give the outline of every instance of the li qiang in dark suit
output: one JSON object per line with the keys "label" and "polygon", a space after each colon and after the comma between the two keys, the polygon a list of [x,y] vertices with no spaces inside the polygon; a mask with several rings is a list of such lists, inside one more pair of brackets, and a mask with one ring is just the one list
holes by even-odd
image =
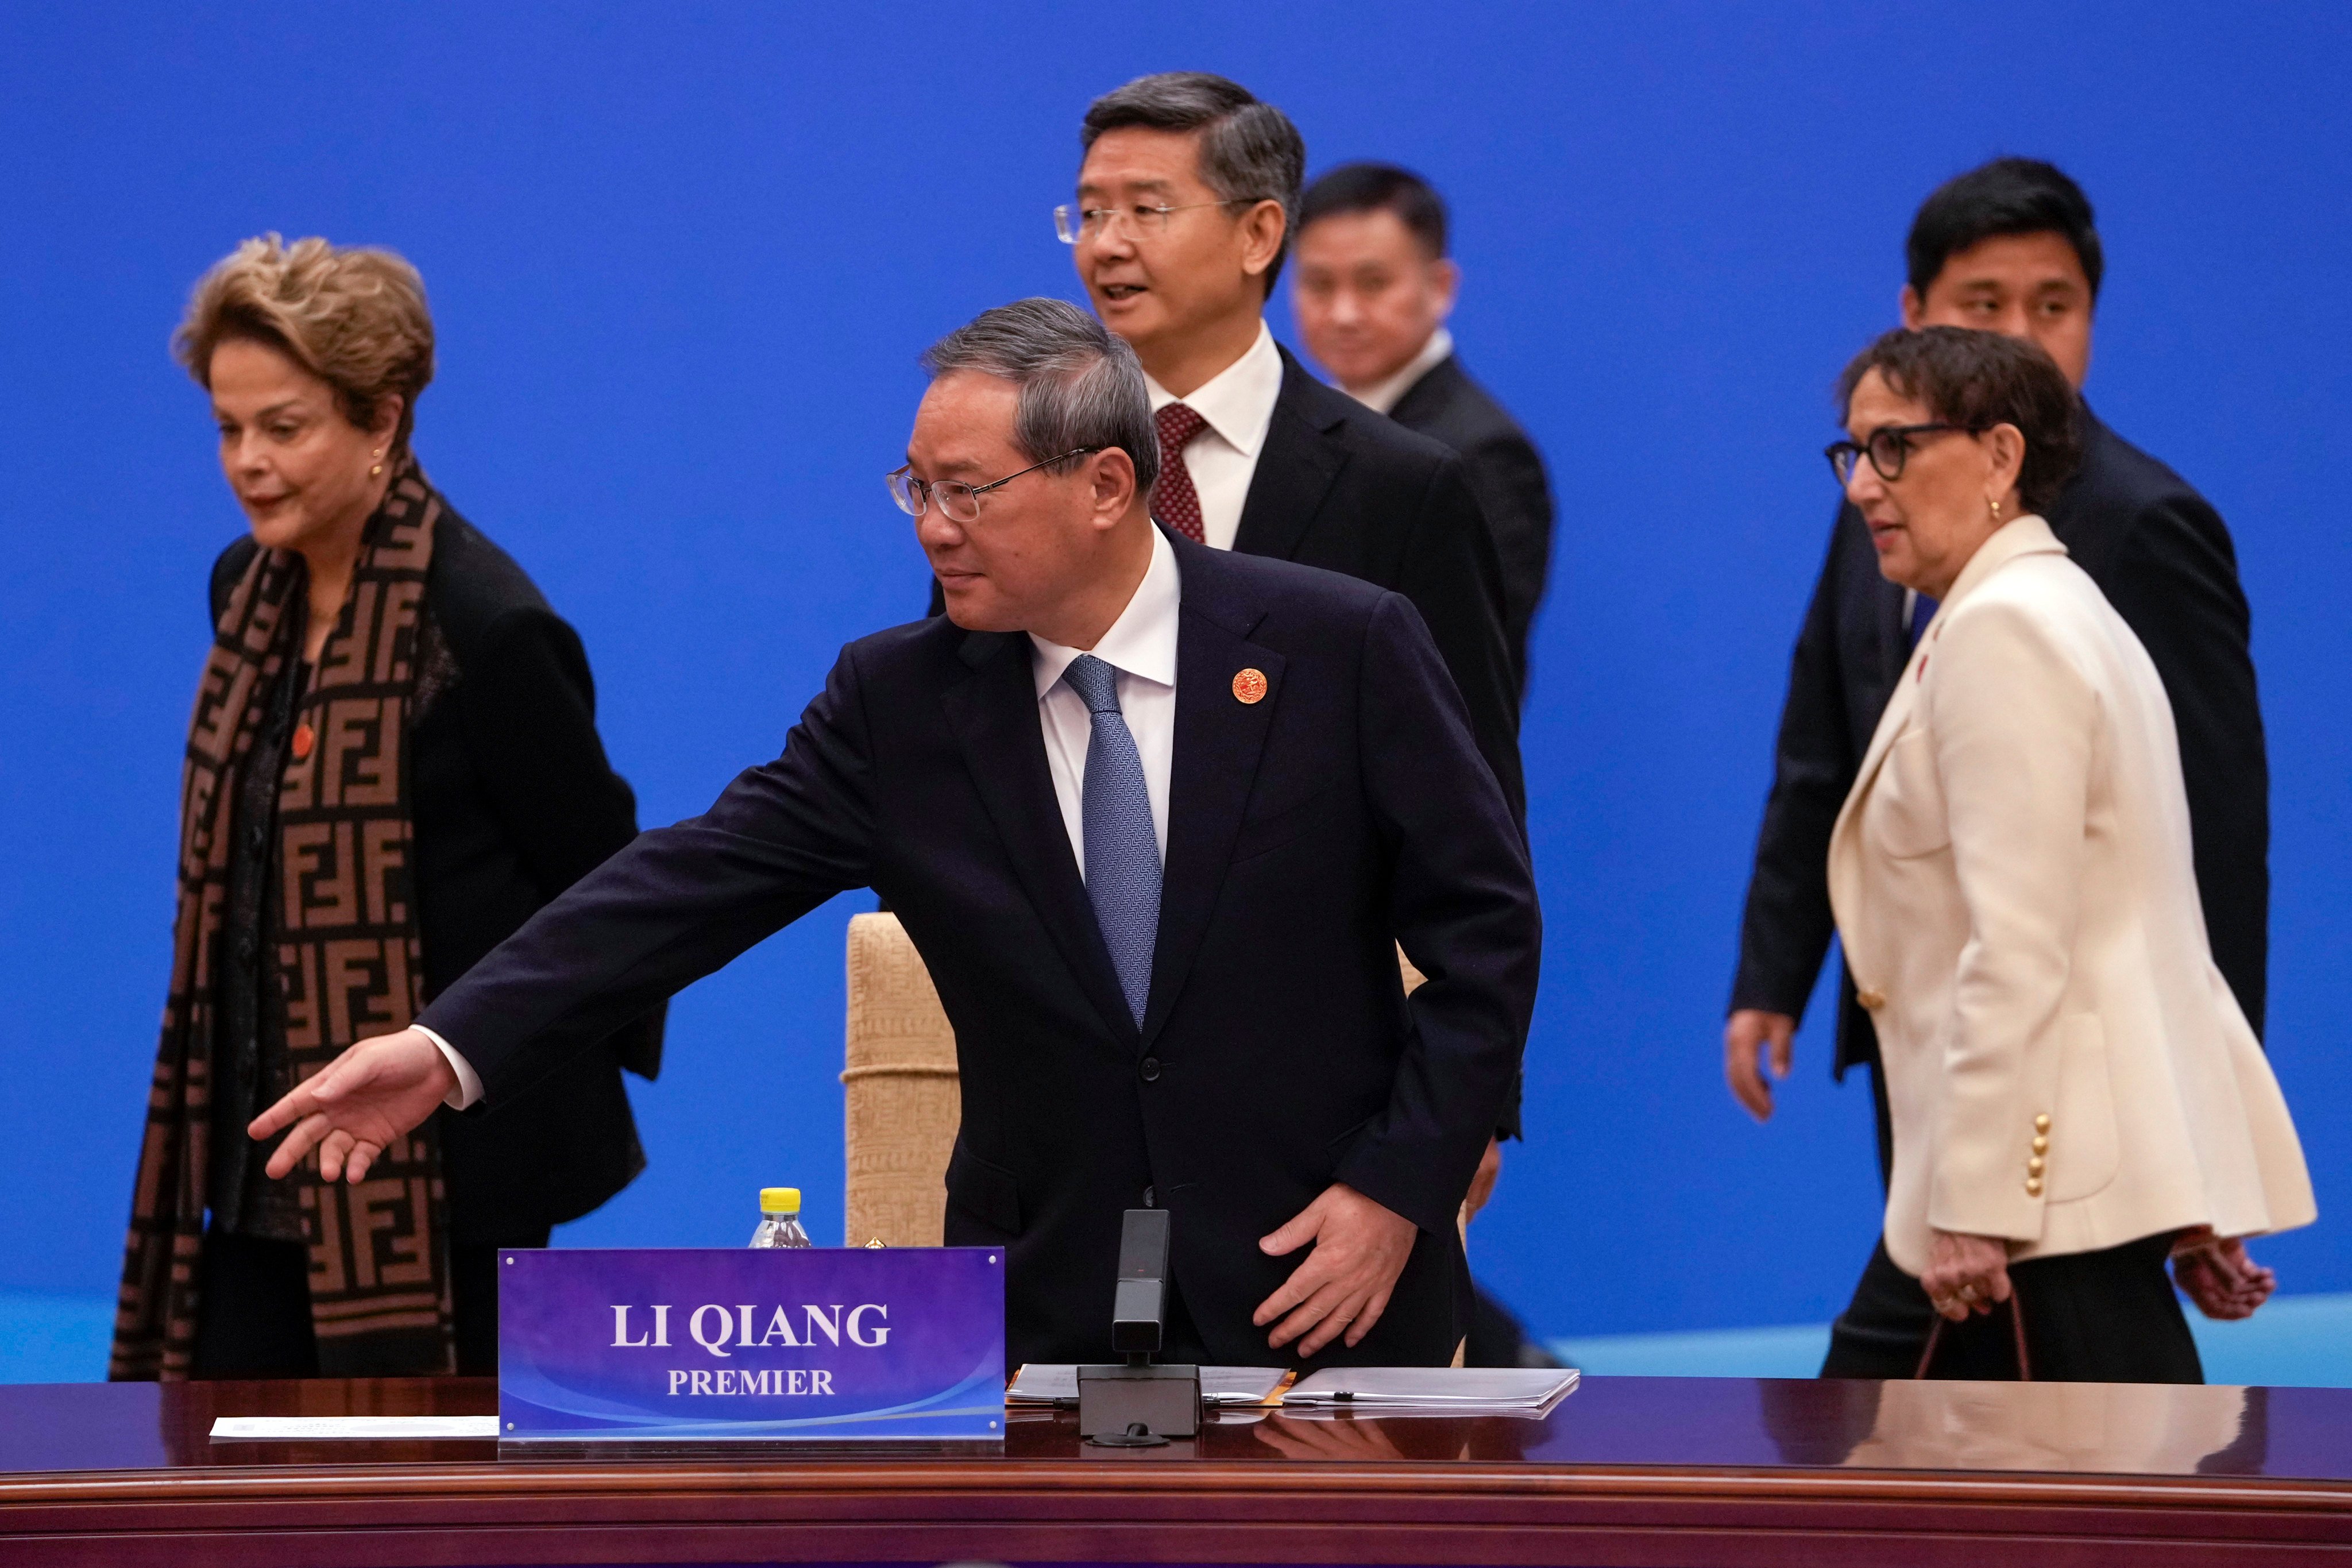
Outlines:
{"label": "li qiang in dark suit", "polygon": [[[1516,820],[1525,819],[1525,789],[1517,742],[1518,683],[1503,632],[1504,589],[1494,542],[1461,459],[1440,443],[1416,436],[1313,378],[1285,348],[1280,391],[1264,444],[1259,452],[1232,549],[1239,552],[1291,561],[1338,572],[1403,595],[1417,608],[1465,706],[1476,744],[1503,789]],[[945,605],[934,582],[929,613],[941,614]]]}
{"label": "li qiang in dark suit", "polygon": [[[2048,513],[2054,532],[2148,650],[2173,710],[2191,821],[2196,877],[2213,957],[2258,1036],[2263,1024],[2269,884],[2266,752],[2250,644],[2250,615],[2228,530],[2210,504],[2169,468],[2116,436],[2084,407],[2083,466]],[[1825,865],[1831,830],[1910,650],[1902,589],[1883,578],[1868,532],[1852,506],[1844,506],[1795,652],[1769,795],[1746,907],[1733,1006],[1801,1016],[1833,933]],[[1836,1069],[1877,1062],[1877,1043],[1849,974],[1841,984]],[[1888,1158],[1884,1100],[1879,1113],[1882,1167]]]}
{"label": "li qiang in dark suit", "polygon": [[[593,678],[579,638],[509,556],[451,510],[441,513],[425,593],[430,636],[409,748],[416,856],[414,876],[425,997],[440,994],[530,916],[635,836],[634,794],[609,764],[595,729]],[[544,1245],[551,1226],[590,1213],[628,1184],[646,1163],[620,1075],[624,1067],[650,1079],[659,1068],[665,1012],[658,1001],[620,1018],[527,1092],[480,1118],[436,1112],[447,1196],[459,1371],[488,1373],[496,1364],[495,1247]],[[215,1304],[228,1315],[270,1316],[282,1295],[290,1333],[308,1340],[305,1252],[285,1247],[289,1287],[277,1293],[216,1279],[233,1296]],[[257,547],[249,536],[232,543],[215,563],[211,591],[215,623]],[[260,1106],[236,1102],[221,1107],[223,1131],[238,1130]],[[259,1160],[248,1140],[229,1134],[216,1142],[239,1158]],[[277,1341],[265,1324],[249,1321],[240,1340]],[[223,1075],[225,1097],[237,1079]]]}
{"label": "li qiang in dark suit", "polygon": [[1555,514],[1543,459],[1521,426],[1462,366],[1457,355],[1448,354],[1406,390],[1388,413],[1392,421],[1437,441],[1461,456],[1465,477],[1490,527],[1498,555],[1503,599],[1503,629],[1517,693],[1524,698],[1531,624],[1547,585]]}
{"label": "li qiang in dark suit", "polygon": [[[583,1046],[843,890],[871,885],[898,914],[927,963],[959,1043],[963,1117],[947,1180],[947,1242],[1008,1247],[1007,1352],[1013,1362],[1106,1359],[1120,1212],[1150,1203],[1172,1212],[1174,1291],[1207,1359],[1247,1364],[1270,1359],[1251,1313],[1297,1266],[1257,1244],[1338,1181],[1412,1220],[1419,1232],[1384,1316],[1353,1350],[1334,1342],[1318,1363],[1444,1363],[1462,1335],[1466,1284],[1454,1214],[1515,1078],[1537,981],[1540,924],[1522,838],[1420,618],[1402,597],[1346,578],[1172,541],[1181,584],[1165,868],[1147,1004],[1138,1026],[1106,948],[1053,790],[1026,635],[968,632],[940,616],[851,643],[775,761],[741,773],[704,816],[640,836],[427,1008],[421,1021],[465,1053],[493,1106],[564,1068]],[[1398,942],[1430,981],[1406,999],[1395,960]],[[1265,678],[1262,701],[1236,698],[1243,670]]]}

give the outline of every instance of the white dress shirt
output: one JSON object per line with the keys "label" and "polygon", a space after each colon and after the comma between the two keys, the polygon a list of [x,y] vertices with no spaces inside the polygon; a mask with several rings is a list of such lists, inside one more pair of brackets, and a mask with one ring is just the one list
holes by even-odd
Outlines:
{"label": "white dress shirt", "polygon": [[1153,414],[1179,400],[1201,415],[1207,426],[1188,443],[1181,455],[1199,497],[1205,543],[1219,549],[1232,549],[1255,467],[1279,395],[1283,373],[1282,358],[1265,322],[1251,348],[1229,366],[1181,400],[1146,375]]}
{"label": "white dress shirt", "polygon": [[445,1103],[454,1109],[464,1110],[482,1098],[483,1088],[478,1075],[462,1056],[442,1037],[433,1030],[417,1024],[414,1026],[437,1047],[456,1074],[458,1081],[457,1088],[445,1097]]}
{"label": "white dress shirt", "polygon": [[[1129,604],[1092,649],[1071,648],[1032,635],[1033,666],[1041,726],[1052,783],[1075,858],[1083,874],[1085,864],[1083,799],[1086,763],[1092,737],[1092,719],[1084,700],[1061,679],[1068,666],[1085,651],[1114,667],[1118,702],[1141,761],[1160,856],[1165,862],[1173,742],[1181,580],[1172,550],[1161,531],[1153,528],[1150,563]],[[445,1103],[461,1110],[481,1099],[484,1090],[476,1071],[445,1038],[419,1025],[419,1030],[439,1048],[459,1079]]]}
{"label": "white dress shirt", "polygon": [[1092,737],[1092,717],[1083,700],[1061,679],[1072,662],[1086,651],[1116,669],[1115,688],[1125,721],[1135,742],[1144,774],[1158,848],[1165,865],[1173,739],[1181,581],[1172,549],[1160,529],[1153,528],[1151,563],[1125,609],[1091,650],[1060,646],[1032,634],[1034,675],[1045,745],[1054,789],[1076,859],[1084,870],[1083,791],[1087,759]]}
{"label": "white dress shirt", "polygon": [[1447,328],[1441,324],[1410,362],[1391,375],[1362,390],[1342,388],[1358,401],[1381,414],[1387,415],[1412,386],[1454,353],[1454,343]]}

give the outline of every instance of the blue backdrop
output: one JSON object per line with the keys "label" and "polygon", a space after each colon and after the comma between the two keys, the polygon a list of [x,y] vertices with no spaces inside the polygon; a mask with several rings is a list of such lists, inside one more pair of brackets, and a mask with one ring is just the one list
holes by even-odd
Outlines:
{"label": "blue backdrop", "polygon": [[[1420,166],[1453,198],[1466,284],[1455,326],[1465,354],[1549,451],[1563,517],[1524,739],[1549,942],[1528,1066],[1529,1136],[1472,1240],[1476,1265],[1549,1333],[1819,1321],[1839,1303],[1875,1228],[1866,1089],[1831,1088],[1820,1008],[1776,1121],[1753,1127],[1721,1088],[1718,1032],[1788,649],[1827,535],[1831,376],[1893,314],[1905,225],[1935,182],[2001,151],[2054,157],[2092,192],[2112,258],[2089,392],[2107,420],[2202,486],[2235,528],[2252,606],[2275,782],[2272,1047],[2328,1211],[2352,1176],[2352,1087],[2340,1027],[2347,953],[2347,542],[2338,482],[2352,453],[2347,13],[2335,5],[1818,5],[1785,15],[1712,4],[1552,6],[1297,5],[763,6],[11,7],[0,31],[0,470],[5,473],[0,764],[0,1289],[110,1293],[165,974],[176,763],[205,634],[205,566],[243,525],[217,470],[205,403],[164,353],[189,284],[240,237],[267,229],[396,247],[424,270],[441,333],[441,375],[421,404],[417,449],[453,501],[519,558],[583,634],[599,679],[605,738],[653,823],[697,812],[739,767],[771,755],[845,639],[920,611],[925,569],[878,480],[904,444],[923,344],[986,306],[1038,291],[1080,297],[1047,213],[1071,184],[1076,119],[1092,94],[1147,70],[1202,67],[1234,75],[1295,116],[1317,168],[1370,154]],[[740,1245],[761,1183],[800,1182],[820,1241],[839,1237],[842,929],[857,899],[840,900],[678,1000],[664,1079],[633,1088],[652,1168],[565,1241]],[[2290,1290],[2352,1289],[2352,1247],[2331,1219],[2263,1248]]]}

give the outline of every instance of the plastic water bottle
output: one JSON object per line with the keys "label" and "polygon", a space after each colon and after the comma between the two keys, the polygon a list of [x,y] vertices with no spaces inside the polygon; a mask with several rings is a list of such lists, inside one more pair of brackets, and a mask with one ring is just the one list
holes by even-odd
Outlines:
{"label": "plastic water bottle", "polygon": [[772,1187],[760,1191],[761,1218],[749,1245],[752,1248],[811,1247],[812,1241],[798,1219],[802,1195],[797,1188]]}

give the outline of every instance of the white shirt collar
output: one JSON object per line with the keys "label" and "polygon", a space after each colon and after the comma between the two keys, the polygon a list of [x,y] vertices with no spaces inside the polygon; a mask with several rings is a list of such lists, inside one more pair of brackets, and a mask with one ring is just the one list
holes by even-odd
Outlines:
{"label": "white shirt collar", "polygon": [[1260,331],[1251,347],[1237,360],[1181,400],[1146,374],[1150,405],[1153,413],[1179,400],[1201,415],[1210,429],[1244,455],[1254,458],[1269,426],[1281,385],[1284,363],[1269,330],[1262,319]]}
{"label": "white shirt collar", "polygon": [[1349,395],[1376,412],[1388,415],[1409,390],[1427,374],[1453,353],[1454,344],[1448,329],[1441,324],[1412,359],[1390,376],[1360,391],[1349,390]]}
{"label": "white shirt collar", "polygon": [[1088,652],[1123,673],[1168,687],[1175,685],[1181,580],[1172,549],[1159,527],[1152,527],[1152,555],[1144,575],[1125,608],[1093,648],[1084,650],[1058,645],[1032,633],[1034,680],[1041,701],[1081,653]]}

